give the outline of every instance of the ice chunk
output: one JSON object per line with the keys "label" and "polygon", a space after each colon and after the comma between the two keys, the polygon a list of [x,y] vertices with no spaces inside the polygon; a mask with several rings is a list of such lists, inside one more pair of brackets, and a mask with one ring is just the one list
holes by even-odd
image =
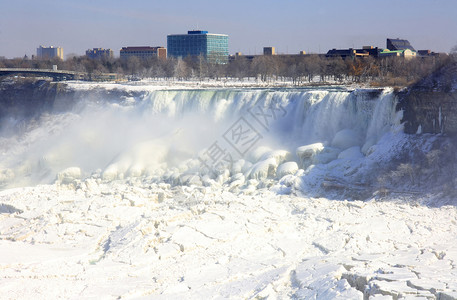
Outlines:
{"label": "ice chunk", "polygon": [[277,166],[276,159],[274,158],[270,158],[263,161],[261,161],[253,165],[247,177],[259,180],[267,179],[265,178],[269,177],[273,177],[275,173]]}
{"label": "ice chunk", "polygon": [[320,152],[324,149],[324,145],[321,143],[314,143],[316,144],[312,144],[299,147],[296,149],[296,153],[299,158],[308,158],[313,156]]}
{"label": "ice chunk", "polygon": [[238,173],[231,177],[231,181],[229,187],[232,189],[238,188],[239,187],[245,183],[245,177],[242,173]]}
{"label": "ice chunk", "polygon": [[338,132],[337,132],[332,141],[331,145],[338,148],[343,149],[347,149],[351,147],[360,145],[360,138],[358,134],[353,130],[349,129],[344,129]]}
{"label": "ice chunk", "polygon": [[299,147],[296,150],[296,154],[298,157],[302,166],[306,168],[308,166],[315,163],[315,157],[324,150],[324,145],[321,143],[314,143],[316,144],[312,144]]}
{"label": "ice chunk", "polygon": [[276,160],[276,164],[278,165],[286,161],[291,159],[291,155],[289,151],[283,150],[276,150],[274,151],[270,151],[262,155],[261,159],[262,161],[270,158],[274,158]]}
{"label": "ice chunk", "polygon": [[298,166],[296,162],[286,162],[282,164],[277,168],[276,173],[277,178],[281,178],[285,176],[286,175],[290,175],[295,174],[298,170]]}
{"label": "ice chunk", "polygon": [[72,182],[76,179],[81,179],[81,175],[82,173],[80,168],[76,167],[70,167],[58,173],[57,178],[57,179],[60,183],[67,184]]}
{"label": "ice chunk", "polygon": [[184,174],[179,176],[179,183],[182,185],[194,185],[201,186],[202,184],[201,177],[195,174]]}

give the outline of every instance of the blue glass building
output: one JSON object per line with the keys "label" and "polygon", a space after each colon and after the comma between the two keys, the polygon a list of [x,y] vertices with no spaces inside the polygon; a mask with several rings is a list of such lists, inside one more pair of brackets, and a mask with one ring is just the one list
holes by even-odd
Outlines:
{"label": "blue glass building", "polygon": [[202,55],[207,61],[217,63],[227,63],[228,59],[228,35],[220,34],[212,34],[205,31],[196,30],[194,31],[188,31],[188,34],[173,34],[167,36],[167,44],[168,56],[177,58],[179,57],[194,56],[198,56]]}

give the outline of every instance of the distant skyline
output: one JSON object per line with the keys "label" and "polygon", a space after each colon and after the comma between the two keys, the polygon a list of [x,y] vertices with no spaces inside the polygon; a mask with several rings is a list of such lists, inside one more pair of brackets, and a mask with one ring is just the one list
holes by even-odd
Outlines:
{"label": "distant skyline", "polygon": [[333,48],[361,47],[367,45],[386,47],[386,38],[399,38],[408,39],[416,50],[428,49],[438,52],[449,52],[457,43],[457,0],[386,0],[382,1],[338,0],[311,1],[307,0],[291,0],[273,1],[267,0],[233,1],[201,0],[187,1],[177,0],[173,1],[133,0],[129,1],[109,0],[77,0],[18,0],[12,1],[0,0],[2,15],[0,19],[0,55],[9,58],[35,55],[38,45],[63,47],[65,57],[71,54],[84,55],[87,49],[98,48],[111,48],[117,57],[121,48],[127,46],[166,46],[167,34],[185,33],[189,30],[198,29],[229,35],[229,53],[261,54],[264,46],[275,46],[278,53],[297,53],[302,50],[308,53],[324,53]]}

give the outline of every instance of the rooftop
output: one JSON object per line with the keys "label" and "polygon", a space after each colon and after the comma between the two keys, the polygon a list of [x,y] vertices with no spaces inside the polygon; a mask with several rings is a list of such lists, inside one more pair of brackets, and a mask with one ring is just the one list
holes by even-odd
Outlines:
{"label": "rooftop", "polygon": [[402,50],[409,49],[413,51],[415,51],[415,50],[412,46],[408,40],[400,39],[389,39],[388,37],[387,42],[387,48],[390,50]]}
{"label": "rooftop", "polygon": [[225,36],[229,36],[225,34],[219,34],[209,33],[208,31],[200,30],[190,30],[192,31],[188,31],[187,34],[170,34],[167,36],[178,36],[195,35],[208,35]]}
{"label": "rooftop", "polygon": [[191,30],[193,31],[188,31],[188,34],[208,34],[208,31],[196,30]]}
{"label": "rooftop", "polygon": [[121,52],[122,50],[129,51],[144,51],[155,50],[159,48],[165,48],[161,46],[152,47],[150,46],[135,46],[133,47],[122,47]]}

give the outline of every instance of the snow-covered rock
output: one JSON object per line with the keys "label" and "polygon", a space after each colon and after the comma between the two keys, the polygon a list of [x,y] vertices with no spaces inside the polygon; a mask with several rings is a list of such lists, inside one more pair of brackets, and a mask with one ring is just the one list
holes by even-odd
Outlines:
{"label": "snow-covered rock", "polygon": [[276,176],[277,178],[281,178],[287,175],[295,174],[298,170],[298,166],[296,162],[286,162],[280,165],[279,165],[276,171]]}
{"label": "snow-covered rock", "polygon": [[316,163],[316,156],[323,151],[325,147],[324,147],[323,143],[315,143],[313,144],[307,145],[299,147],[296,150],[296,154],[300,161],[301,166],[305,168],[312,164]]}
{"label": "snow-covered rock", "polygon": [[273,177],[275,174],[277,166],[277,163],[275,158],[269,158],[267,159],[259,162],[253,165],[248,173],[247,177],[251,179],[261,180],[265,179],[269,177]]}

